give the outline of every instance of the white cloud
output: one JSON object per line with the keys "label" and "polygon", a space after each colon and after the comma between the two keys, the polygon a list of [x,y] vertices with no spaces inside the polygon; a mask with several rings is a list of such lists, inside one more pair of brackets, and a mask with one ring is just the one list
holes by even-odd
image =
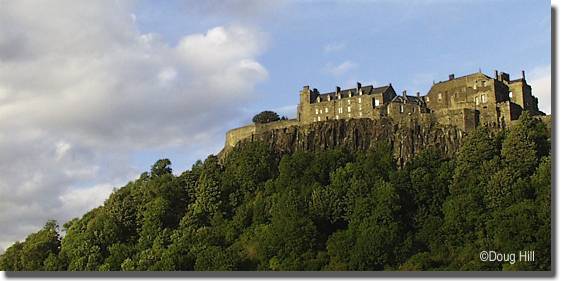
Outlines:
{"label": "white cloud", "polygon": [[58,161],[60,161],[67,153],[70,150],[71,146],[69,143],[62,141],[60,141],[55,144],[56,148],[55,159]]}
{"label": "white cloud", "polygon": [[551,84],[551,65],[537,67],[527,73],[526,77],[528,82],[532,87],[532,94],[538,98],[538,106],[540,110],[547,114],[551,114],[552,99]]}
{"label": "white cloud", "polygon": [[69,188],[66,192],[62,194],[58,197],[60,204],[60,209],[64,214],[69,213],[78,214],[82,214],[89,210],[94,208],[100,205],[100,203],[105,201],[113,191],[113,186],[110,184],[100,184],[85,188]]}
{"label": "white cloud", "polygon": [[131,155],[147,148],[181,147],[187,150],[203,142],[211,147],[223,142],[224,123],[239,117],[239,107],[253,97],[253,86],[267,78],[267,70],[256,60],[266,47],[267,36],[257,30],[242,26],[219,26],[202,33],[185,35],[176,46],[170,46],[156,33],[141,34],[136,27],[130,1],[66,1],[53,3],[46,1],[2,1],[0,12],[0,169],[4,173],[0,180],[0,224],[11,226],[0,230],[0,245],[4,247],[41,227],[47,219],[58,219],[61,223],[91,207],[100,204],[114,186],[118,186],[137,176],[140,171],[134,169],[130,159]]}
{"label": "white cloud", "polygon": [[350,70],[355,69],[358,65],[355,63],[348,60],[336,65],[329,63],[324,67],[324,71],[329,74],[335,76],[340,76],[344,74],[349,72]]}
{"label": "white cloud", "polygon": [[173,68],[169,67],[160,71],[160,72],[158,75],[158,79],[160,82],[160,83],[165,85],[166,84],[170,83],[174,80],[175,80],[177,76],[177,71]]}
{"label": "white cloud", "polygon": [[343,42],[333,42],[325,45],[323,48],[324,53],[326,53],[326,54],[334,52],[343,50],[346,46],[347,45]]}

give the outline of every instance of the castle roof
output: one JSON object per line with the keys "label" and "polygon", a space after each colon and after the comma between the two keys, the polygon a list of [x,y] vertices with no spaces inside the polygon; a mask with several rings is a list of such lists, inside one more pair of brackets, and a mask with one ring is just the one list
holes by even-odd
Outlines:
{"label": "castle roof", "polygon": [[488,76],[481,72],[477,72],[470,74],[466,75],[443,81],[440,81],[433,85],[433,86],[446,84],[451,82],[455,82],[463,79],[470,78],[478,76],[488,79],[490,79],[492,78]]}
{"label": "castle roof", "polygon": [[445,81],[441,81],[432,85],[427,95],[430,96],[434,93],[448,90],[453,89],[457,87],[465,87],[468,80],[472,80],[483,79],[492,79],[492,78],[480,72],[474,73],[451,79]]}
{"label": "castle roof", "polygon": [[424,101],[421,97],[413,96],[405,95],[407,96],[400,95],[396,95],[391,101],[391,102],[406,103],[415,103],[419,105],[424,105]]}
{"label": "castle roof", "polygon": [[[391,84],[389,85],[378,87],[374,87],[373,85],[363,86],[359,89],[361,89],[363,95],[381,94],[382,93],[386,92],[391,86]],[[357,88],[352,88],[348,89],[345,89],[340,91],[340,92],[342,98],[349,97],[349,93],[350,93],[352,97],[358,95],[357,90]],[[330,92],[328,93],[320,94],[319,96],[322,101],[326,100],[329,95],[331,99],[335,99],[337,94],[336,92]]]}

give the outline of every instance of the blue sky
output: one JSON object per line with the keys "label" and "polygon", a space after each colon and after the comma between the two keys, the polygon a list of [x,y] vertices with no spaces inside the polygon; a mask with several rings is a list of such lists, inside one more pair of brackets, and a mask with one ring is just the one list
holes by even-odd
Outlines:
{"label": "blue sky", "polygon": [[[254,27],[267,34],[267,49],[257,58],[269,73],[269,78],[256,86],[256,100],[244,108],[246,115],[229,125],[238,126],[249,121],[254,114],[264,109],[276,109],[294,118],[299,91],[303,85],[310,85],[322,91],[332,91],[336,86],[353,87],[357,81],[367,84],[392,84],[397,91],[407,90],[410,94],[419,91],[423,94],[429,90],[433,81],[445,80],[451,72],[459,76],[480,70],[491,75],[495,69],[511,73],[512,77],[519,77],[522,69],[529,71],[550,66],[550,3],[546,1],[512,1],[502,0],[480,1],[449,1],[445,0],[421,1],[289,1],[240,10],[225,11],[212,5],[202,8],[192,8],[183,1],[168,1],[155,7],[152,1],[142,2],[135,13],[139,29],[143,32],[153,32],[161,34],[169,44],[175,44],[184,33],[203,32],[215,26],[238,24]],[[154,159],[150,152],[139,159]],[[188,163],[198,157],[184,155]]]}
{"label": "blue sky", "polygon": [[379,85],[391,83],[397,91],[426,93],[433,81],[445,80],[451,72],[459,76],[481,70],[491,76],[494,69],[508,72],[516,79],[523,68],[543,111],[551,112],[550,33],[550,3],[546,1],[468,0],[369,1],[221,0],[192,0],[178,1],[130,0],[97,1],[83,0],[36,1],[32,0],[0,1],[0,164],[0,224],[13,227],[0,229],[0,250],[38,229],[50,218],[64,222],[102,204],[113,190],[136,178],[158,159],[169,158],[177,175],[197,161],[221,150],[227,130],[248,123],[256,113],[269,108],[294,118],[300,88],[305,85],[332,92],[336,86],[354,87],[356,82]]}

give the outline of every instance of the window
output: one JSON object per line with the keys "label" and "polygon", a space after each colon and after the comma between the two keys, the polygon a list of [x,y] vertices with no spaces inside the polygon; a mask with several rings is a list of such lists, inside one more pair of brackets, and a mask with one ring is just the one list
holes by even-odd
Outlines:
{"label": "window", "polygon": [[339,115],[336,115],[336,119],[338,120],[339,119]]}
{"label": "window", "polygon": [[321,121],[321,118],[322,117],[318,116],[318,121]]}
{"label": "window", "polygon": [[359,96],[358,101],[358,103],[361,103],[361,98]]}
{"label": "window", "polygon": [[359,112],[359,116],[362,117],[362,112]]}
{"label": "window", "polygon": [[359,105],[359,110],[362,110],[362,105]]}
{"label": "window", "polygon": [[351,102],[350,98],[349,100],[348,98],[347,103],[350,104]]}
{"label": "window", "polygon": [[477,88],[477,84],[474,84],[473,87],[474,90],[478,89]]}
{"label": "window", "polygon": [[328,113],[328,108],[326,106],[325,111],[325,113]]}
{"label": "window", "polygon": [[509,98],[512,99],[513,98],[513,94],[512,91],[509,91]]}
{"label": "window", "polygon": [[348,117],[349,118],[351,118],[351,114],[349,112]]}
{"label": "window", "polygon": [[316,110],[316,115],[319,114],[319,111],[316,107],[316,109],[315,112]]}
{"label": "window", "polygon": [[380,105],[380,101],[377,99],[375,99],[375,105],[376,107]]}
{"label": "window", "polygon": [[349,105],[347,108],[348,113],[349,112],[351,112],[351,107]]}
{"label": "window", "polygon": [[481,101],[482,103],[486,103],[487,101],[487,97],[485,94],[481,96]]}
{"label": "window", "polygon": [[440,92],[438,95],[438,99],[439,101],[442,100],[442,95]]}
{"label": "window", "polygon": [[404,106],[402,105],[400,105],[400,113],[403,113],[404,111]]}
{"label": "window", "polygon": [[430,101],[428,95],[426,98],[427,103],[428,102]]}
{"label": "window", "polygon": [[476,105],[479,105],[479,97],[475,97],[475,101]]}
{"label": "window", "polygon": [[321,114],[324,112],[321,110],[318,112]]}
{"label": "window", "polygon": [[343,113],[342,107],[339,107],[338,109],[338,113]]}

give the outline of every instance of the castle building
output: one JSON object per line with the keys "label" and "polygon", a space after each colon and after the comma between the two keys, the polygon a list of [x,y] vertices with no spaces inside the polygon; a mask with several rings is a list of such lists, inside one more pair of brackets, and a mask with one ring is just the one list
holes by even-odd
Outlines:
{"label": "castle building", "polygon": [[298,107],[298,118],[299,122],[304,123],[332,120],[358,118],[373,118],[382,114],[380,110],[385,109],[385,105],[389,103],[396,95],[392,85],[378,87],[368,86],[364,87],[358,82],[356,88],[342,90],[338,86],[335,92],[320,94],[317,89],[310,90],[309,86],[305,86],[300,93],[300,103]]}
{"label": "castle building", "polygon": [[481,125],[500,128],[508,126],[512,121],[517,120],[523,110],[527,110],[531,115],[544,115],[538,109],[537,98],[532,95],[531,86],[526,83],[524,70],[520,79],[510,80],[509,74],[496,71],[494,79],[480,72],[456,78],[452,73],[448,80],[434,83],[428,93],[422,97],[419,92],[414,96],[407,95],[405,90],[401,95],[397,95],[391,84],[381,87],[363,86],[358,82],[355,88],[342,90],[338,86],[334,92],[321,94],[318,90],[305,85],[300,94],[300,101],[297,112],[297,121],[302,124],[332,120],[358,118],[365,118],[376,119],[386,116],[395,121],[408,120],[412,118],[431,118],[444,125],[453,125],[465,130],[469,130]]}
{"label": "castle building", "polygon": [[363,118],[376,119],[387,118],[397,123],[414,121],[427,122],[435,122],[440,124],[454,126],[464,131],[468,131],[479,126],[485,126],[493,128],[504,128],[510,126],[513,121],[517,120],[524,109],[533,116],[546,115],[538,110],[538,99],[532,95],[532,87],[526,83],[524,70],[520,79],[510,80],[510,75],[506,73],[495,71],[494,78],[478,72],[456,78],[452,73],[448,80],[434,83],[426,95],[422,95],[418,92],[412,96],[405,91],[398,95],[391,84],[379,87],[370,86],[363,86],[359,83],[353,88],[343,90],[337,86],[334,92],[324,93],[305,85],[300,92],[300,100],[297,110],[297,118],[262,124],[251,124],[228,131],[226,135],[226,147],[234,147],[240,140],[251,139],[256,135],[276,129],[285,129],[289,127],[333,120],[343,120]]}

